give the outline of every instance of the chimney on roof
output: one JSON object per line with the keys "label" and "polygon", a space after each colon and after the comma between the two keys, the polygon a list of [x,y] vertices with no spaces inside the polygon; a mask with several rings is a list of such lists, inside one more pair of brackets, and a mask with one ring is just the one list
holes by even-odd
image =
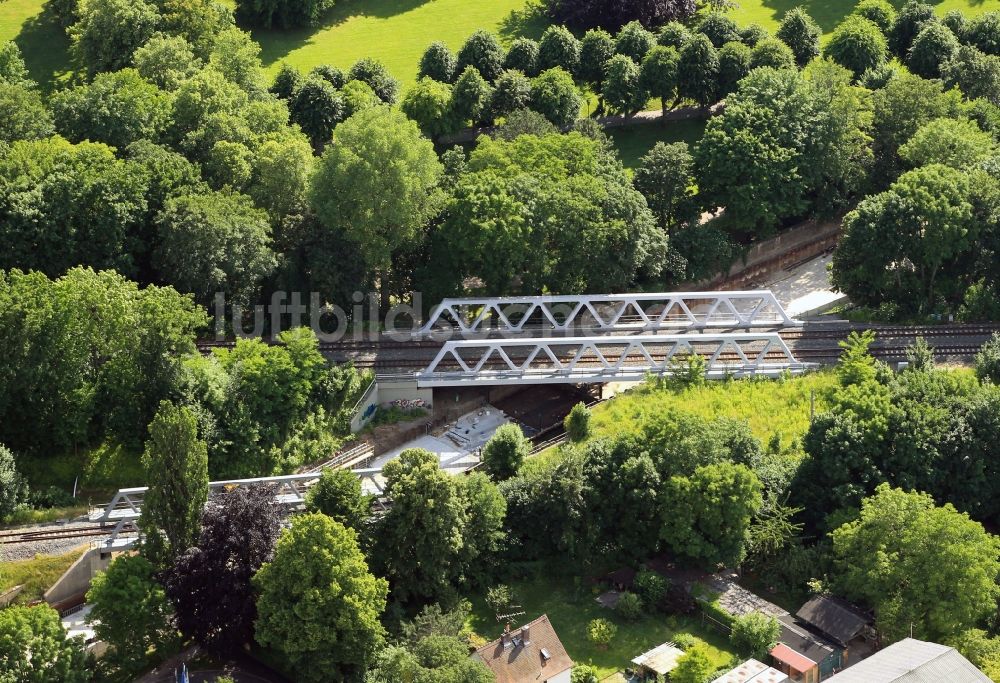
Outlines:
{"label": "chimney on roof", "polygon": [[530,624],[527,624],[522,627],[521,632],[521,637],[523,644],[526,648],[531,643],[530,636]]}
{"label": "chimney on roof", "polygon": [[510,649],[513,645],[513,640],[510,633],[510,625],[509,623],[505,625],[505,630],[501,637],[502,645],[504,650]]}

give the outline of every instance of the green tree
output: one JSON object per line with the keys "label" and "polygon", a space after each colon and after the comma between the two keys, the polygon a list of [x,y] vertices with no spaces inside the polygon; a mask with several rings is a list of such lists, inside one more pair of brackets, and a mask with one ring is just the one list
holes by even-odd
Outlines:
{"label": "green tree", "polygon": [[269,91],[280,99],[291,101],[297,91],[303,83],[305,78],[299,70],[286,62],[282,62],[278,71],[275,75]]}
{"label": "green tree", "polygon": [[54,131],[52,116],[42,99],[41,95],[33,88],[0,80],[0,143],[10,143],[20,140],[34,140],[49,137]]}
{"label": "green tree", "polygon": [[641,62],[656,43],[656,36],[645,28],[639,21],[631,21],[623,26],[615,38],[615,52],[628,57],[637,64]]}
{"label": "green tree", "polygon": [[655,46],[647,54],[641,63],[640,85],[642,91],[660,99],[662,114],[665,118],[668,107],[668,100],[673,103],[677,94],[677,79],[679,56],[675,48],[660,46]]}
{"label": "green tree", "polygon": [[768,31],[758,24],[748,24],[740,29],[740,42],[745,45],[751,48],[756,46],[759,42],[769,37]]}
{"label": "green tree", "polygon": [[695,183],[693,172],[694,163],[686,143],[666,143],[658,142],[647,154],[642,157],[634,175],[634,186],[642,193],[662,229],[674,228],[692,219],[695,212],[692,189]]}
{"label": "green tree", "polygon": [[750,59],[750,69],[765,67],[777,69],[789,69],[795,67],[795,59],[791,49],[781,41],[775,38],[768,38],[761,41],[751,50]]}
{"label": "green tree", "polygon": [[586,31],[580,42],[580,49],[578,69],[578,77],[582,82],[591,84],[599,93],[602,89],[606,65],[615,52],[615,44],[611,35],[605,30],[599,28]]}
{"label": "green tree", "polygon": [[28,490],[26,482],[18,470],[15,456],[11,450],[0,444],[0,521],[8,518],[27,498]]}
{"label": "green tree", "polygon": [[[361,253],[368,268],[379,274],[384,305],[388,302],[390,274],[393,252],[412,243],[439,207],[439,194],[435,191],[443,170],[431,142],[420,135],[417,125],[401,112],[387,107],[377,107],[360,112],[339,126],[334,133],[334,143],[328,147],[319,161],[311,182],[310,200],[319,218],[328,227],[360,245]],[[394,197],[393,202],[384,202],[383,197]]]}
{"label": "green tree", "polygon": [[896,20],[896,9],[886,0],[861,0],[854,8],[851,13],[862,17],[874,23],[884,35],[888,36]]}
{"label": "green tree", "polygon": [[913,168],[933,164],[941,164],[957,169],[966,169],[994,155],[996,151],[996,143],[991,134],[982,131],[975,122],[958,120],[949,118],[939,118],[922,125],[910,140],[899,149],[899,157]]}
{"label": "green tree", "polygon": [[598,618],[590,621],[587,625],[587,636],[589,641],[601,650],[606,650],[614,638],[617,633],[617,628],[615,624],[607,619]]}
{"label": "green tree", "polygon": [[353,64],[346,77],[347,81],[357,80],[369,85],[381,101],[386,104],[394,104],[398,95],[399,84],[397,80],[393,78],[384,65],[376,60],[369,58],[362,58]]}
{"label": "green tree", "polygon": [[206,304],[212,300],[216,292],[225,292],[228,302],[246,305],[253,300],[261,283],[275,268],[275,256],[271,249],[270,227],[267,214],[254,206],[248,197],[235,193],[215,192],[180,196],[167,200],[158,218],[158,243],[153,255],[153,262],[162,279],[172,283],[180,290],[194,293],[196,300]]}
{"label": "green tree", "polygon": [[613,111],[629,117],[645,105],[648,95],[642,86],[640,69],[633,60],[625,55],[616,54],[607,64],[602,96]]}
{"label": "green tree", "polygon": [[327,11],[335,5],[334,0],[309,0],[294,3],[283,0],[239,0],[236,5],[236,17],[241,23],[268,28],[289,29],[303,27],[318,27]]}
{"label": "green tree", "polygon": [[713,46],[717,49],[726,43],[740,40],[739,30],[734,20],[722,12],[718,11],[711,11],[704,16],[697,27],[698,32],[709,38]]}
{"label": "green tree", "polygon": [[422,133],[432,139],[454,131],[457,127],[450,105],[452,97],[452,89],[448,84],[424,77],[408,90],[401,101],[400,108],[407,116],[418,124]]}
{"label": "green tree", "polygon": [[386,493],[393,499],[393,505],[384,517],[375,535],[379,550],[377,555],[385,566],[385,574],[391,582],[393,595],[402,602],[439,601],[453,597],[453,582],[461,570],[460,563],[464,544],[463,529],[466,523],[466,509],[455,481],[440,468],[436,455],[420,449],[409,449],[385,465]]}
{"label": "green tree", "polygon": [[671,672],[671,681],[678,683],[703,683],[714,669],[705,645],[699,642],[688,649],[677,661],[677,665]]}
{"label": "green tree", "polygon": [[469,66],[475,67],[478,72],[489,82],[493,82],[503,68],[504,52],[496,37],[490,32],[481,29],[474,32],[465,42],[457,54],[456,73],[461,73]]}
{"label": "green tree", "polygon": [[875,609],[877,626],[885,639],[891,642],[907,636],[912,628],[914,637],[937,640],[971,627],[993,610],[1000,591],[996,581],[1000,566],[998,541],[978,524],[948,504],[938,508],[928,494],[910,493],[881,484],[872,497],[863,500],[859,518],[836,529],[832,534],[836,571],[834,581],[847,597],[861,601]]}
{"label": "green tree", "polygon": [[443,83],[451,83],[455,77],[456,57],[443,42],[437,41],[429,46],[422,55],[419,66],[418,74],[421,78],[425,77]]}
{"label": "green tree", "polygon": [[941,78],[941,67],[953,58],[959,50],[959,42],[952,32],[944,25],[936,21],[926,23],[915,38],[908,54],[907,65],[912,72],[925,78]]}
{"label": "green tree", "polygon": [[587,439],[591,434],[591,412],[582,402],[575,404],[564,420],[564,428],[570,440],[574,442],[581,442]]}
{"label": "green tree", "polygon": [[821,31],[818,25],[806,11],[799,7],[794,7],[784,14],[777,30],[776,37],[787,45],[791,49],[796,63],[801,69],[820,53],[820,43]]}
{"label": "green tree", "polygon": [[344,73],[340,68],[327,64],[319,64],[312,68],[307,77],[317,77],[324,80],[338,90],[343,89],[346,83],[346,77]]}
{"label": "green tree", "polygon": [[556,126],[566,127],[572,124],[579,114],[583,100],[570,74],[559,68],[554,68],[543,72],[531,81],[531,94],[530,98],[531,108],[543,115]]}
{"label": "green tree", "polygon": [[[930,164],[905,173],[886,192],[866,198],[845,218],[843,238],[833,260],[832,283],[859,304],[877,306],[887,301],[910,311],[929,311],[940,302],[959,303],[969,283],[968,270],[957,266],[975,245],[982,224],[981,215],[984,208],[978,197],[991,183],[979,174],[970,175],[939,164]],[[888,264],[904,264],[903,268],[889,269]]]}
{"label": "green tree", "polygon": [[0,267],[40,271],[58,276],[77,264],[101,269],[112,268],[127,274],[134,273],[135,265],[130,249],[134,244],[135,229],[145,214],[145,186],[128,163],[115,157],[114,150],[102,144],[86,142],[73,145],[58,137],[39,140],[14,142],[0,160],[0,237],[6,246],[0,257]]}
{"label": "green tree", "polygon": [[283,139],[269,139],[257,149],[251,161],[251,179],[245,189],[256,205],[266,210],[273,221],[277,222],[290,214],[304,212],[307,208],[307,192],[314,161],[311,146],[303,135],[290,135]]}
{"label": "green tree", "polygon": [[1000,14],[994,11],[981,14],[970,21],[963,35],[963,40],[987,54],[994,55],[1000,55]]}
{"label": "green tree", "polygon": [[531,90],[531,82],[521,71],[504,70],[497,79],[492,90],[488,107],[489,112],[488,117],[495,121],[500,118],[504,118],[516,111],[526,108],[530,102]]}
{"label": "green tree", "polygon": [[463,543],[459,559],[461,572],[458,577],[466,585],[483,586],[488,585],[496,575],[498,561],[505,547],[506,537],[504,526],[506,511],[506,502],[496,486],[486,474],[476,472],[460,481],[458,492],[465,509],[465,523],[462,530]]}
{"label": "green tree", "polygon": [[73,142],[88,140],[104,142],[114,147],[122,148],[140,139],[157,140],[165,128],[169,111],[168,98],[154,85],[146,81],[133,69],[125,69],[112,73],[98,74],[91,83],[61,91],[52,99],[52,108],[58,131]]}
{"label": "green tree", "polygon": [[466,67],[456,80],[452,89],[449,107],[450,116],[456,121],[467,122],[476,125],[481,122],[484,113],[488,113],[488,105],[491,94],[491,89],[489,85],[474,67]]}
{"label": "green tree", "polygon": [[482,449],[482,462],[491,476],[497,480],[507,479],[515,475],[523,462],[529,455],[532,447],[530,441],[526,438],[518,425],[513,423],[509,423],[500,426]]}
{"label": "green tree", "polygon": [[90,679],[86,654],[80,641],[68,639],[58,613],[47,605],[28,607],[16,605],[0,610],[0,676],[12,682],[25,683],[87,683]]}
{"label": "green tree", "polygon": [[0,43],[0,81],[13,85],[28,85],[28,71],[19,47],[14,41],[7,40]]}
{"label": "green tree", "polygon": [[981,382],[989,381],[996,385],[1000,386],[1000,334],[994,333],[990,340],[985,343],[977,354],[975,361],[975,368],[976,374]]}
{"label": "green tree", "polygon": [[736,617],[733,621],[730,639],[734,647],[741,655],[763,660],[778,641],[781,630],[779,621],[772,616],[759,612],[752,612]]}
{"label": "green tree", "polygon": [[344,101],[346,118],[351,116],[360,111],[378,106],[383,103],[372,88],[367,83],[356,80],[346,81],[341,91]]}
{"label": "green tree", "polygon": [[669,21],[661,27],[660,31],[657,37],[657,44],[672,47],[680,51],[683,47],[692,37],[691,31],[682,23],[677,21]]}
{"label": "green tree", "polygon": [[693,100],[703,107],[713,104],[717,99],[719,62],[716,50],[709,39],[701,34],[697,34],[681,48],[678,65],[678,92],[679,96]]}
{"label": "green tree", "polygon": [[92,75],[102,71],[114,71],[127,66],[131,63],[134,52],[151,38],[161,24],[161,17],[155,5],[144,0],[89,0],[81,4],[79,21],[69,29],[74,57]]}
{"label": "green tree", "polygon": [[581,664],[575,664],[571,673],[571,683],[598,683],[599,679],[597,669],[591,665]]}
{"label": "green tree", "polygon": [[740,81],[748,75],[751,68],[751,48],[741,42],[731,42],[724,45],[718,52],[719,65],[718,78],[719,97],[726,98],[736,90]]}
{"label": "green tree", "polygon": [[935,19],[933,6],[916,0],[908,0],[898,13],[888,34],[888,47],[892,53],[901,59],[905,59],[915,38],[926,23]]}
{"label": "green tree", "polygon": [[995,105],[1000,104],[1000,57],[985,54],[973,46],[961,45],[949,60],[940,65],[941,75],[947,88],[958,88],[968,100],[985,99]]}
{"label": "green tree", "polygon": [[192,76],[201,66],[200,60],[196,58],[190,44],[183,37],[157,34],[136,50],[132,61],[136,70],[141,77],[164,91],[175,91],[183,81]]}
{"label": "green tree", "polygon": [[322,513],[347,527],[360,532],[364,527],[370,515],[373,497],[363,492],[360,478],[350,470],[325,468],[317,482],[310,489],[306,498],[307,511]]}
{"label": "green tree", "polygon": [[558,67],[572,74],[577,71],[580,54],[580,43],[565,26],[550,25],[542,34],[538,46],[537,69],[541,71]]}
{"label": "green tree", "polygon": [[158,567],[165,566],[195,543],[200,526],[200,519],[208,494],[208,459],[206,443],[197,436],[197,418],[190,409],[163,400],[149,428],[149,436],[143,457],[143,464],[149,488],[145,495],[139,524],[144,531],[143,554]]}
{"label": "green tree", "polygon": [[857,79],[867,71],[877,68],[887,60],[888,50],[886,39],[876,25],[864,18],[856,15],[850,15],[837,26],[824,49],[823,55],[850,70]]}
{"label": "green tree", "polygon": [[324,79],[312,75],[296,90],[289,103],[289,108],[291,121],[297,124],[310,140],[314,150],[321,152],[330,142],[334,128],[346,117],[343,95]]}
{"label": "green tree", "polygon": [[96,573],[87,595],[87,602],[93,606],[90,618],[93,622],[95,635],[111,647],[111,653],[106,657],[119,670],[128,674],[135,674],[146,668],[149,650],[169,649],[178,640],[176,631],[171,623],[172,617],[170,605],[162,588],[155,577],[155,567],[141,555],[124,555],[116,558],[106,571]]}
{"label": "green tree", "polygon": [[690,477],[673,476],[666,483],[665,500],[662,510],[662,522],[661,537],[674,552],[699,562],[707,568],[719,565],[736,566],[743,560],[750,521],[762,504],[762,486],[754,473],[742,465],[721,463],[697,468]]}
{"label": "green tree", "polygon": [[519,71],[529,77],[535,77],[539,71],[538,65],[539,49],[539,44],[530,38],[520,37],[514,40],[508,48],[504,58],[503,66],[504,70],[512,70]]}
{"label": "green tree", "polygon": [[379,618],[385,607],[388,588],[387,581],[373,577],[358,546],[355,532],[321,514],[305,514],[293,518],[291,525],[278,539],[273,561],[264,564],[253,578],[254,585],[259,592],[256,638],[262,646],[275,648],[284,653],[301,681],[323,681],[333,677],[347,679],[361,676],[385,637]]}

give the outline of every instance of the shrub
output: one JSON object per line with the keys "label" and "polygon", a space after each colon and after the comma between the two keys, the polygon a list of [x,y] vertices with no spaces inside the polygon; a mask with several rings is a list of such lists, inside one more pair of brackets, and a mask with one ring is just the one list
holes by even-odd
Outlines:
{"label": "shrub", "polygon": [[977,377],[982,381],[989,381],[996,385],[1000,386],[1000,333],[994,333],[991,339],[985,343],[975,358],[975,369]]}
{"label": "shrub", "polygon": [[677,665],[671,672],[670,679],[672,683],[703,683],[714,669],[705,646],[699,643],[686,651],[686,653],[678,659]]}
{"label": "shrub", "polygon": [[573,668],[571,674],[571,683],[598,683],[599,680],[596,668],[590,665],[576,664]]}
{"label": "shrub", "polygon": [[641,598],[634,593],[628,592],[624,592],[619,598],[618,602],[615,607],[616,612],[627,621],[637,621],[643,615],[644,604]]}
{"label": "shrub", "polygon": [[581,402],[574,406],[564,420],[564,427],[570,440],[574,442],[578,442],[586,440],[591,435],[591,411]]}
{"label": "shrub", "polygon": [[757,612],[751,613],[737,617],[733,621],[730,639],[735,649],[742,655],[764,660],[766,655],[777,643],[780,633],[780,626],[778,621],[772,616]]}
{"label": "shrub", "polygon": [[663,602],[667,595],[670,585],[669,581],[657,572],[643,568],[637,574],[634,581],[634,585],[638,594],[646,605],[656,608],[664,607]]}
{"label": "shrub", "polygon": [[609,620],[602,618],[597,618],[589,622],[587,626],[587,636],[589,641],[601,650],[607,649],[617,633],[617,626]]}

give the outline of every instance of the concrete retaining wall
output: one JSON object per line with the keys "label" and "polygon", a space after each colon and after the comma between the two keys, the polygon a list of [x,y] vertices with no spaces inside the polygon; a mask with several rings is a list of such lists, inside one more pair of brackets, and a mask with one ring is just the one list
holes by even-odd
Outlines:
{"label": "concrete retaining wall", "polygon": [[77,559],[55,584],[44,593],[44,599],[49,605],[53,605],[65,602],[83,594],[89,589],[92,578],[99,571],[105,571],[110,564],[112,559],[111,553],[103,554],[100,548],[92,548],[85,552],[81,557]]}

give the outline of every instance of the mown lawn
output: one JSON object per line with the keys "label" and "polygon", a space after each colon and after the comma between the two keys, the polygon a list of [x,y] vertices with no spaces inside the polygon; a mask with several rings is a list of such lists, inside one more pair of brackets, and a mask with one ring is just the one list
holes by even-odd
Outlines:
{"label": "mown lawn", "polygon": [[640,158],[648,152],[659,141],[670,143],[682,141],[692,145],[702,137],[706,121],[694,119],[688,120],[670,121],[664,124],[654,123],[620,127],[606,130],[613,141],[626,168],[634,168],[638,166]]}
{"label": "mown lawn", "polygon": [[15,602],[23,604],[39,599],[81,555],[83,546],[66,554],[55,556],[43,556],[39,555],[32,559],[15,561],[0,562],[0,593],[18,585],[24,585],[24,589],[18,596]]}
{"label": "mown lawn", "polygon": [[21,50],[33,80],[37,81],[46,92],[52,90],[58,82],[64,80],[70,72],[69,41],[61,27],[53,21],[43,12],[43,0],[4,0],[0,5],[0,41],[14,40]]}
{"label": "mown lawn", "polygon": [[324,62],[346,69],[359,58],[372,57],[382,61],[405,88],[416,80],[419,58],[430,43],[441,40],[455,51],[476,29],[483,28],[495,32],[505,41],[524,35],[537,38],[544,29],[545,21],[529,9],[530,0],[343,0],[336,5],[320,28],[289,31],[254,31],[254,37],[262,46],[262,60],[272,73],[283,61],[305,70]]}
{"label": "mown lawn", "polygon": [[[596,666],[601,679],[629,666],[632,658],[682,633],[689,633],[708,645],[715,666],[723,666],[734,653],[729,648],[728,639],[717,632],[703,629],[696,618],[656,615],[647,616],[635,622],[626,622],[618,618],[613,611],[600,607],[595,600],[597,593],[584,588],[581,595],[575,595],[572,578],[545,577],[510,584],[515,604],[520,604],[526,613],[518,623],[525,623],[546,613],[573,662]],[[474,597],[471,626],[476,633],[489,641],[500,636],[502,628],[481,597]],[[607,650],[599,650],[588,641],[586,633],[587,624],[594,618],[610,618],[618,627],[615,638]]]}
{"label": "mown lawn", "polygon": [[594,436],[606,436],[640,431],[644,423],[671,409],[692,413],[707,418],[728,417],[746,421],[754,435],[766,445],[775,433],[780,436],[782,447],[786,448],[805,433],[809,426],[811,396],[815,395],[815,409],[817,413],[827,410],[829,394],[836,384],[836,376],[830,369],[783,380],[742,380],[711,382],[702,386],[683,390],[657,389],[647,386],[638,387],[601,404],[594,408],[592,421]]}

